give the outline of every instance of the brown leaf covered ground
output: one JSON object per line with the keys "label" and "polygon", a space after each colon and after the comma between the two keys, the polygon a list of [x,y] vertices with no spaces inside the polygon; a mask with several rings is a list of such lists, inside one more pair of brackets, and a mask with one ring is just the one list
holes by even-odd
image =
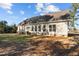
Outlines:
{"label": "brown leaf covered ground", "polygon": [[[21,42],[17,41],[18,42],[14,41],[6,40],[1,40],[0,43],[0,55],[3,56],[78,56],[79,54],[79,46],[77,42],[75,41],[74,40],[72,37],[57,37],[49,36],[51,37],[47,36],[32,36],[34,37],[30,37],[29,40],[25,40]],[[25,37],[22,38],[26,39],[28,37],[23,38]]]}

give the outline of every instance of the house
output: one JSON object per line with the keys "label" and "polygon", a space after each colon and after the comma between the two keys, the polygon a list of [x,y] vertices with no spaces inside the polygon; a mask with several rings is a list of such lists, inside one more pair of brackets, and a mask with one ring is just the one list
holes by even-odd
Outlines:
{"label": "house", "polygon": [[66,11],[57,12],[45,15],[40,16],[36,16],[25,20],[23,22],[19,23],[17,31],[19,33],[25,33],[27,36],[29,32],[31,34],[42,35],[55,36],[67,36],[68,35],[68,31],[69,31],[71,26],[71,22],[72,18],[71,20],[69,12],[68,10],[64,10]]}

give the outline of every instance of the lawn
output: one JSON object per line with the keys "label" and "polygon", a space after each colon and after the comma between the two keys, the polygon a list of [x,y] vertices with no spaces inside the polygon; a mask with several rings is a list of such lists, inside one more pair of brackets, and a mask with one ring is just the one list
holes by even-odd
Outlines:
{"label": "lawn", "polygon": [[31,36],[22,35],[14,34],[0,34],[0,41],[6,41],[10,42],[8,41],[13,42],[26,42]]}
{"label": "lawn", "polygon": [[[71,38],[67,37],[60,37],[46,36],[28,36],[24,35],[12,34],[0,34],[0,56],[26,56],[24,55],[29,56],[53,56],[57,55],[56,56],[63,55],[67,56],[65,55],[71,55],[69,56],[74,55],[79,55],[79,45],[78,44],[73,46],[71,45],[75,43]],[[66,44],[68,45],[65,45]]]}

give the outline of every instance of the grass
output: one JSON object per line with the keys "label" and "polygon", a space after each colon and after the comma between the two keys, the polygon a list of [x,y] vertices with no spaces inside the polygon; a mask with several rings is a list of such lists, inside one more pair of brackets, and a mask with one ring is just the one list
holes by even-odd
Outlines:
{"label": "grass", "polygon": [[[4,53],[5,54],[0,54],[1,55],[11,55],[9,56],[13,55],[11,56],[15,55],[19,56],[20,55],[31,55],[36,54],[37,56],[42,55],[57,55],[55,54],[60,55],[69,55],[70,52],[72,56],[73,52],[75,52],[78,47],[76,46],[71,47],[69,44],[69,46],[67,45],[63,45],[65,44],[61,43],[65,41],[63,40],[67,41],[69,40],[65,40],[69,38],[70,37],[58,37],[50,36],[28,36],[24,35],[12,34],[0,34],[0,51],[3,51],[1,52],[0,53]],[[40,39],[39,38],[43,40],[45,41],[38,40],[38,41],[33,41],[28,42],[29,39],[30,41],[31,37],[33,40],[33,37],[35,37],[34,39],[35,40],[36,37],[36,39]],[[31,43],[29,45],[25,43]],[[52,41],[49,39],[54,39]],[[60,42],[60,40],[62,40],[64,41]],[[73,43],[71,41],[68,42]],[[48,38],[48,40],[45,39]],[[77,53],[79,51],[78,49]],[[51,41],[48,41],[49,40]],[[55,40],[57,41],[54,41]],[[9,42],[11,43],[8,43]]]}
{"label": "grass", "polygon": [[[69,37],[60,37],[48,36],[28,36],[24,35],[12,34],[0,34],[0,41],[15,42],[19,42],[22,43],[26,42],[31,39],[35,39],[39,39],[39,38],[43,40],[47,38],[49,39],[47,40],[54,39],[69,39]],[[36,38],[34,38],[34,37],[35,37]]]}
{"label": "grass", "polygon": [[0,41],[4,41],[17,42],[26,42],[31,36],[22,35],[10,34],[0,34]]}

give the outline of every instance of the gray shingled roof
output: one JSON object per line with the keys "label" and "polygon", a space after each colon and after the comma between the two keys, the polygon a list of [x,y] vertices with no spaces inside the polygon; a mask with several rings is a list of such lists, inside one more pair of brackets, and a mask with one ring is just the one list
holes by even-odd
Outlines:
{"label": "gray shingled roof", "polygon": [[23,25],[28,23],[28,22],[32,23],[43,22],[47,22],[51,20],[53,21],[56,20],[63,19],[61,20],[67,19],[71,18],[70,17],[69,11],[60,11],[62,12],[58,12],[50,14],[39,16],[32,17],[25,20],[18,25]]}

